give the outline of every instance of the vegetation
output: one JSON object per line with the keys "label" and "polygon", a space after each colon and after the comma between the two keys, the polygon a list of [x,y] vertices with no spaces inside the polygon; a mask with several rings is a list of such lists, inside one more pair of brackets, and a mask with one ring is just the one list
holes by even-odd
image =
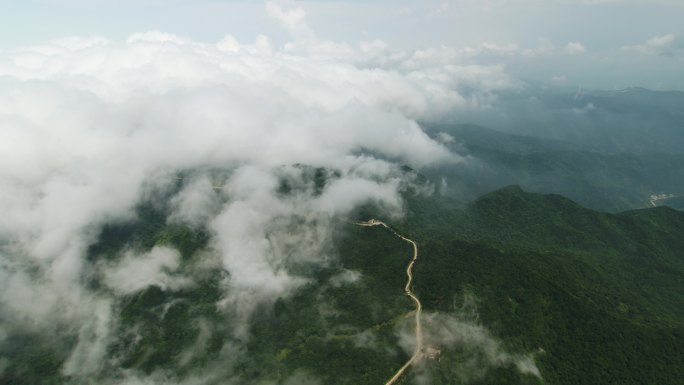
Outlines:
{"label": "vegetation", "polygon": [[484,196],[457,216],[456,225],[447,227],[449,234],[422,221],[424,227],[414,231],[422,233],[426,240],[421,243],[423,257],[416,269],[416,287],[427,309],[446,311],[453,309],[454,294],[466,289],[477,294],[481,321],[508,343],[528,351],[543,348],[543,352],[536,357],[546,383],[571,384],[598,384],[682,383],[684,355],[684,261],[683,248],[684,213],[667,208],[648,209],[613,215],[588,210],[560,196],[525,193],[516,186]]}
{"label": "vegetation", "polygon": [[[407,216],[395,229],[419,243],[420,257],[414,269],[415,288],[428,314],[444,314],[477,332],[486,330],[506,354],[533,357],[542,377],[520,373],[514,362],[488,363],[485,350],[457,344],[439,345],[440,355],[411,370],[404,384],[419,375],[428,377],[433,384],[471,383],[476,384],[684,384],[684,213],[664,207],[610,214],[589,210],[561,196],[529,193],[515,186],[484,195],[466,207],[449,197],[417,195],[416,191],[406,193]],[[337,262],[308,272],[309,283],[292,295],[259,307],[249,321],[248,339],[235,334],[241,320],[216,305],[226,295],[225,280],[231,277],[219,269],[193,269],[195,285],[178,290],[153,286],[119,298],[114,306],[119,317],[113,339],[107,349],[107,365],[99,380],[120,375],[122,369],[147,374],[163,372],[169,381],[203,371],[216,371],[215,383],[237,378],[244,384],[279,383],[302,370],[326,384],[383,384],[411,354],[400,348],[399,331],[409,325],[413,305],[403,292],[406,265],[411,255],[410,246],[381,227],[364,228],[340,221],[335,237]],[[148,250],[155,245],[168,245],[181,251],[183,269],[192,269],[200,253],[209,246],[209,231],[166,223],[164,207],[140,205],[137,221],[106,225],[88,255],[92,265],[117,259],[125,249]],[[58,341],[28,331],[4,341],[1,354],[12,358],[2,373],[3,384],[49,384],[69,382],[59,371],[77,341],[75,332]],[[356,214],[364,218],[381,215],[372,207],[364,207]],[[466,373],[474,362],[481,363],[481,374]],[[104,290],[94,275],[91,290]],[[320,180],[321,170],[311,173]]]}

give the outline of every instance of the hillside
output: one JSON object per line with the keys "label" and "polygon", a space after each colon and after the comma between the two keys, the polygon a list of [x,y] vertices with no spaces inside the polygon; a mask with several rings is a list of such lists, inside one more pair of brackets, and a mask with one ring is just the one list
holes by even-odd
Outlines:
{"label": "hillside", "polygon": [[[477,295],[481,321],[508,342],[529,349],[542,348],[545,352],[537,356],[541,371],[547,383],[574,384],[619,383],[679,383],[684,355],[684,259],[681,233],[684,229],[684,213],[666,208],[641,210],[612,215],[586,209],[561,196],[530,194],[513,186],[482,197],[457,216],[447,234],[435,228],[418,230],[426,240],[422,244],[424,260],[416,269],[418,290],[427,307],[444,311],[453,307],[453,294],[465,289]],[[421,223],[427,227],[431,221],[424,219]]]}
{"label": "hillside", "polygon": [[[414,196],[408,199],[408,216],[394,228],[418,242],[420,255],[414,269],[415,291],[423,302],[426,342],[435,355],[410,370],[408,379],[436,384],[466,383],[479,384],[600,384],[682,383],[684,355],[684,237],[684,213],[663,207],[612,214],[593,211],[560,196],[528,193],[515,186],[487,194],[465,207],[439,197]],[[383,228],[364,228],[341,221],[334,240],[335,259],[317,267],[297,266],[308,281],[292,295],[259,308],[246,329],[247,334],[234,334],[245,326],[244,321],[217,308],[223,296],[224,272],[196,264],[208,244],[207,232],[166,224],[161,206],[140,205],[138,221],[107,225],[90,251],[93,273],[102,262],[118,260],[122,249],[146,250],[163,244],[181,251],[183,271],[194,271],[195,285],[177,289],[153,285],[125,296],[114,306],[120,317],[115,336],[107,345],[105,376],[119,376],[123,371],[163,377],[170,381],[188,380],[205,371],[213,373],[209,383],[223,383],[228,379],[248,384],[299,382],[347,384],[382,384],[410,356],[411,303],[402,291],[410,247]],[[31,383],[42,384],[70,382],[59,371],[75,341],[69,337],[55,340],[29,330],[11,338],[0,353],[14,357],[3,373],[5,384]],[[89,275],[92,291],[105,290],[96,274]],[[359,216],[377,215],[374,208],[365,207]]]}

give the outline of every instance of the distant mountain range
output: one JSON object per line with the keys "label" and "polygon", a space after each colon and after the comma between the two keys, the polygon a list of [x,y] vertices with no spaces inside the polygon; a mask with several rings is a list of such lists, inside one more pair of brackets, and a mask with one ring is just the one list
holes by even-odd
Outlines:
{"label": "distant mountain range", "polygon": [[480,111],[460,113],[453,121],[472,123],[494,128],[499,131],[521,135],[563,141],[577,145],[586,150],[607,153],[684,153],[684,91],[657,91],[640,88],[633,88],[612,91],[556,88],[528,83],[525,89],[499,94],[488,107]]}
{"label": "distant mountain range", "polygon": [[[445,143],[453,151],[467,157],[465,161],[457,165],[439,167],[423,171],[436,181],[445,178],[446,188],[443,193],[468,202],[480,195],[511,184],[517,184],[530,191],[562,194],[594,209],[614,212],[651,206],[650,196],[656,194],[684,195],[684,153],[602,152],[586,149],[576,144],[557,140],[499,132],[485,127],[470,125],[429,125],[429,132],[436,136],[447,134],[455,140]],[[659,201],[658,204],[672,204],[678,208],[676,201]]]}

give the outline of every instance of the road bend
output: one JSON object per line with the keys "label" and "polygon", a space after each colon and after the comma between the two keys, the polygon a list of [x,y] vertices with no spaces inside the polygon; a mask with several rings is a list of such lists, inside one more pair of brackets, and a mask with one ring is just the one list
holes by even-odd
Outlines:
{"label": "road bend", "polygon": [[413,363],[420,359],[423,348],[423,332],[421,322],[422,305],[419,299],[412,290],[413,272],[413,267],[418,257],[418,250],[416,242],[399,234],[383,222],[376,219],[372,219],[364,222],[356,222],[357,225],[368,227],[377,226],[382,226],[386,228],[399,238],[411,244],[413,248],[413,256],[406,269],[407,281],[404,289],[407,296],[411,298],[415,305],[415,340],[416,344],[414,352],[410,358],[384,385],[391,385],[396,383]]}

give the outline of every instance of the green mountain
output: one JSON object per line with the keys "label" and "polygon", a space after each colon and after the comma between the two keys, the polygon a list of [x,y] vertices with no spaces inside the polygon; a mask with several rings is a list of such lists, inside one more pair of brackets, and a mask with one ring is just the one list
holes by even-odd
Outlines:
{"label": "green mountain", "polygon": [[[447,197],[427,196],[407,192],[407,214],[401,222],[389,223],[401,234],[418,242],[420,254],[414,272],[414,290],[424,305],[423,323],[430,356],[412,367],[400,383],[468,384],[684,384],[684,217],[684,213],[664,207],[609,214],[588,209],[561,196],[530,193],[512,186],[485,195],[465,207]],[[347,221],[338,222],[333,242],[335,259],[315,267],[293,266],[309,279],[294,294],[258,308],[248,324],[247,337],[236,337],[235,330],[245,323],[216,306],[225,293],[221,282],[228,278],[221,270],[202,270],[197,263],[210,235],[206,231],[166,225],[163,205],[140,205],[137,221],[107,225],[89,252],[92,267],[118,258],[122,249],[147,250],[158,244],[180,249],[183,269],[194,272],[196,284],[179,290],[154,286],[122,296],[114,306],[119,317],[114,335],[106,348],[105,366],[87,381],[101,382],[133,373],[174,383],[202,379],[203,383],[280,384],[383,384],[411,355],[413,302],[403,293],[412,246],[382,227],[361,227]],[[76,342],[76,331],[67,330],[50,336],[27,330],[4,341],[0,355],[13,358],[3,366],[2,381],[8,384],[80,383],[81,379],[65,377],[59,370]],[[375,207],[364,207],[356,213],[361,220],[379,215]],[[92,291],[102,290],[97,274],[89,274]]]}
{"label": "green mountain", "polygon": [[540,346],[545,352],[536,356],[545,382],[563,384],[594,384],[681,383],[684,354],[684,241],[684,213],[664,207],[613,214],[606,214],[584,208],[561,196],[526,193],[515,186],[481,197],[464,211],[443,222],[433,220],[438,214],[428,209],[408,222],[423,225],[414,230],[427,240],[422,243],[423,263],[416,267],[417,288],[427,308],[448,310],[454,292],[465,289],[478,294],[481,320],[505,340],[531,350]]}

